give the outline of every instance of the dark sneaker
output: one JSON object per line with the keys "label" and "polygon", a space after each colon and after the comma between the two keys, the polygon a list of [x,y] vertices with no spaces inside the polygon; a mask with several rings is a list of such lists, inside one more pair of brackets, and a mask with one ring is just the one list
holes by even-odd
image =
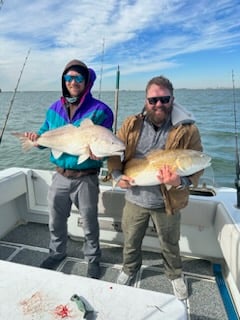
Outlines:
{"label": "dark sneaker", "polygon": [[97,279],[99,279],[101,275],[101,271],[100,264],[99,262],[89,262],[88,264],[87,277]]}
{"label": "dark sneaker", "polygon": [[51,256],[48,257],[41,263],[40,268],[48,269],[52,270],[56,270],[57,268],[60,264],[65,258],[66,256],[63,257],[59,259],[54,258]]}

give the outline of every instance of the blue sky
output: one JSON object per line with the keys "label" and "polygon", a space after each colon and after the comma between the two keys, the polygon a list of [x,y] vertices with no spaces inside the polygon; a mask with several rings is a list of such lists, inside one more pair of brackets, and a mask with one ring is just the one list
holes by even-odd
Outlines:
{"label": "blue sky", "polygon": [[71,1],[53,0],[4,0],[0,12],[0,89],[14,91],[29,48],[31,51],[25,66],[19,86],[19,90],[60,90],[60,79],[63,69],[67,62],[75,58],[80,59],[96,71],[97,79],[94,87],[97,91],[100,87],[101,78],[101,90],[114,90],[116,82],[116,69],[120,65],[120,89],[131,90],[144,90],[147,82],[152,77],[158,75],[164,75],[172,81],[175,88],[215,88],[232,86],[232,69],[235,76],[235,86],[240,88],[240,0],[200,0],[196,1],[186,0],[78,0]]}

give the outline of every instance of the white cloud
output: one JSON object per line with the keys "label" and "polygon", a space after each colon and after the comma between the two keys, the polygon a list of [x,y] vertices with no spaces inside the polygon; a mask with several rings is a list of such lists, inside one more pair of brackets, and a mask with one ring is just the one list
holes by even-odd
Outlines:
{"label": "white cloud", "polygon": [[[73,58],[78,58],[95,68],[98,74],[101,67],[102,59],[104,60],[104,76],[107,80],[110,89],[114,89],[114,78],[117,65],[121,66],[121,74],[130,77],[144,73],[146,77],[153,72],[160,73],[164,70],[178,68],[181,63],[179,59],[185,54],[198,53],[204,51],[225,48],[230,52],[235,47],[239,48],[240,38],[239,23],[240,9],[239,0],[220,0],[216,3],[203,0],[196,2],[189,0],[135,0],[101,0],[78,0],[66,2],[58,0],[43,0],[39,1],[23,0],[5,0],[0,11],[0,87],[4,90],[13,90],[20,73],[27,51],[31,47],[31,53],[27,62],[20,85],[22,90],[60,90],[60,76],[65,64]],[[102,56],[103,46],[104,40],[104,57]]]}

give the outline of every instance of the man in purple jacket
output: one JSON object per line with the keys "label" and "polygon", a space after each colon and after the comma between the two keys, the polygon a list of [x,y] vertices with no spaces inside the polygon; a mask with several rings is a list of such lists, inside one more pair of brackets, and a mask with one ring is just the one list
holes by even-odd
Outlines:
{"label": "man in purple jacket", "polygon": [[[50,157],[50,161],[56,165],[56,173],[53,178],[52,183],[49,189],[48,199],[48,203],[50,211],[49,218],[50,243],[49,248],[49,255],[42,263],[40,267],[48,269],[55,269],[66,256],[67,242],[67,220],[70,214],[72,203],[77,207],[82,218],[84,235],[85,239],[83,247],[83,251],[85,258],[88,262],[88,267],[87,276],[93,278],[100,278],[100,262],[101,252],[99,243],[98,204],[99,187],[98,176],[102,161],[93,155],[88,159],[78,165],[78,157],[64,153],[60,158],[55,159],[51,153]],[[87,118],[92,120],[94,124],[101,125],[112,130],[113,120],[113,114],[111,109],[101,101],[94,98],[90,91],[96,78],[95,72],[87,67],[84,63],[78,60],[72,60],[65,66],[62,76],[62,97],[51,105],[47,112],[45,121],[37,133],[31,132],[26,132],[25,135],[33,141],[45,132],[62,126],[68,124],[79,126],[83,120]]]}

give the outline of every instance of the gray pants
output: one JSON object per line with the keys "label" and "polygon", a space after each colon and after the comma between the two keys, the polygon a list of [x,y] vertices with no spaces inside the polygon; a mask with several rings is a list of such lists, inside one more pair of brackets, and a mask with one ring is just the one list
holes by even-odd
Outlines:
{"label": "gray pants", "polygon": [[173,215],[167,215],[163,209],[147,209],[136,205],[126,201],[126,203],[123,211],[122,226],[124,237],[123,260],[123,271],[129,275],[133,274],[139,270],[142,264],[142,257],[141,248],[143,239],[151,217],[155,225],[159,238],[162,257],[164,262],[165,274],[171,280],[180,277],[182,270],[182,265],[179,248],[180,230],[180,212]]}
{"label": "gray pants", "polygon": [[72,203],[79,209],[79,213],[82,219],[84,235],[85,239],[83,247],[83,252],[87,261],[92,262],[99,261],[101,254],[99,243],[98,204],[99,187],[98,174],[83,176],[77,179],[67,178],[56,172],[53,177],[52,183],[49,189],[48,198],[48,203],[50,212],[49,217],[50,245],[49,244],[50,254],[53,256],[60,259],[66,255],[67,241],[68,236],[67,227],[67,220],[70,214]]}

